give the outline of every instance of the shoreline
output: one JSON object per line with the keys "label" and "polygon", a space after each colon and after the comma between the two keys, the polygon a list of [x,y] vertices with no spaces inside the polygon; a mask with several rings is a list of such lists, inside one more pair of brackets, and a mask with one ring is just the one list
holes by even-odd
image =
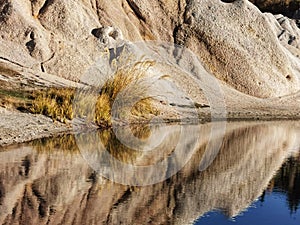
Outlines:
{"label": "shoreline", "polygon": [[[76,123],[60,123],[42,115],[38,114],[23,113],[18,111],[11,111],[0,107],[0,126],[1,130],[0,139],[0,149],[6,148],[12,145],[26,143],[35,140],[44,138],[53,137],[65,134],[70,134],[79,132],[83,132],[87,130],[100,129],[110,129],[108,128],[102,128],[93,126],[91,127],[82,126],[82,124]],[[197,120],[185,119],[169,119],[165,120],[165,124],[170,125],[179,124],[183,125],[200,124],[204,124],[212,122],[224,122],[228,123],[235,122],[264,122],[295,121],[300,121],[300,115],[292,114],[283,114],[265,115],[258,112],[247,112],[245,116],[244,113],[229,111],[227,118],[218,119],[216,118],[212,121],[208,117]],[[131,123],[131,125],[136,125],[136,126],[148,124],[145,120],[135,123]],[[117,126],[127,126],[128,124],[121,124]]]}

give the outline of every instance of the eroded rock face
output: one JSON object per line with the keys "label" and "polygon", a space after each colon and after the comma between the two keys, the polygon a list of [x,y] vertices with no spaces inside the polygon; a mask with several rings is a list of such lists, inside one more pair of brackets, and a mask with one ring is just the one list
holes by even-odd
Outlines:
{"label": "eroded rock face", "polygon": [[[202,1],[198,3],[191,4],[187,14],[190,15],[190,21],[195,21],[191,24],[183,24],[177,35],[179,42],[184,43],[200,55],[210,71],[218,78],[238,90],[250,95],[260,97],[266,97],[284,95],[299,89],[299,73],[297,67],[292,66],[290,60],[294,57],[289,57],[282,46],[278,41],[277,36],[272,30],[274,25],[269,23],[256,7],[246,1],[236,1],[232,3],[223,3],[217,0],[215,1]],[[292,79],[286,79],[287,75]]]}
{"label": "eroded rock face", "polygon": [[56,75],[74,80],[78,80],[79,76],[84,72],[84,68],[95,60],[95,54],[100,52],[97,40],[90,34],[92,29],[100,26],[92,7],[86,7],[83,2],[79,1],[6,1],[10,8],[10,14],[1,21],[1,34],[0,51],[1,57],[14,63],[19,65],[25,69],[27,68]]}
{"label": "eroded rock face", "polygon": [[[135,0],[121,0],[111,1],[101,0],[87,1],[79,0],[52,1],[33,0],[21,1],[1,0],[0,5],[1,14],[0,21],[0,33],[1,37],[0,48],[0,56],[2,61],[18,65],[20,71],[29,70],[52,74],[76,81],[96,62],[105,47],[112,47],[103,44],[97,35],[97,30],[107,27],[113,27],[120,30],[126,40],[132,41],[147,40],[157,40],[175,43],[191,49],[197,54],[207,70],[230,87],[252,96],[264,98],[287,95],[299,91],[299,58],[297,41],[299,37],[299,29],[293,25],[289,26],[283,25],[295,23],[287,18],[276,18],[269,14],[262,14],[256,7],[246,0],[240,0],[229,3],[218,0],[192,0],[188,1],[180,0],[175,1],[159,0],[155,1]],[[287,37],[281,33],[287,33],[292,35]],[[111,38],[120,38],[112,34]]]}

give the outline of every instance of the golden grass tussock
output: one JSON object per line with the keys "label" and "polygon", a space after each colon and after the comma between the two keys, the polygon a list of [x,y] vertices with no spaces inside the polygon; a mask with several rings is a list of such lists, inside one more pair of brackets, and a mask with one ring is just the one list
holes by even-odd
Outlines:
{"label": "golden grass tussock", "polygon": [[32,100],[31,104],[29,105],[28,110],[32,113],[38,114],[42,114],[56,120],[63,122],[67,120],[72,120],[73,118],[72,102],[73,102],[75,91],[75,89],[69,88],[51,88],[49,89],[34,91],[31,96]]}
{"label": "golden grass tussock", "polygon": [[75,117],[81,117],[102,127],[108,127],[112,125],[112,108],[117,96],[122,92],[127,93],[118,98],[118,103],[121,107],[122,115],[116,114],[124,119],[124,113],[126,114],[125,118],[130,120],[141,118],[145,120],[149,120],[155,115],[159,113],[157,109],[155,109],[152,103],[153,99],[151,98],[144,98],[140,99],[131,106],[127,104],[143,94],[146,88],[140,81],[145,76],[146,72],[154,63],[150,61],[135,63],[132,67],[125,67],[117,70],[113,77],[108,79],[101,88],[95,87],[80,90],[73,88],[50,88],[41,90],[33,91],[31,95],[32,100],[30,104],[27,104],[27,110],[32,113],[38,114],[42,114],[60,122],[66,122],[67,120],[71,120]]}

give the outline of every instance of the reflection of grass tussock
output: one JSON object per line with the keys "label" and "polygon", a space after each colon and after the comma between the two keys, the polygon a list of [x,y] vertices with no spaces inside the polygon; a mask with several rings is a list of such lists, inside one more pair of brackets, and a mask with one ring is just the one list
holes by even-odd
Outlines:
{"label": "reflection of grass tussock", "polygon": [[38,152],[43,153],[50,153],[54,151],[62,151],[66,153],[77,153],[79,152],[74,135],[68,134],[64,135],[62,135],[57,137],[47,138],[40,139],[32,141],[32,145]]}
{"label": "reflection of grass tussock", "polygon": [[[134,87],[127,91],[125,96],[121,98],[121,106],[124,105],[123,110],[131,113],[132,116],[141,117],[147,119],[151,118],[151,115],[155,115],[159,112],[152,106],[150,98],[142,99],[135,104],[131,109],[126,109],[126,104],[138,96],[144,91],[142,86],[140,86],[138,81],[142,78],[149,67],[153,65],[153,62],[146,62],[136,63],[133,67],[118,69],[113,78],[109,79],[103,86],[99,92],[95,92],[95,88],[81,91],[77,91],[75,109],[77,117],[84,117],[96,123],[97,125],[107,127],[111,125],[111,109],[119,93],[123,91],[130,86],[134,85]],[[75,97],[76,90],[72,88],[50,88],[50,89],[35,91],[32,94],[32,103],[29,105],[28,110],[33,113],[42,114],[62,122],[73,119],[74,115],[73,106],[73,101]],[[89,112],[93,109],[94,113]],[[93,118],[90,118],[91,114]]]}
{"label": "reflection of grass tussock", "polygon": [[[97,146],[97,141],[100,140],[103,145],[113,158],[126,163],[134,163],[139,155],[142,154],[141,152],[131,149],[120,142],[114,133],[112,129],[107,129],[103,130],[99,130],[93,135],[84,135],[84,145],[80,145],[84,151],[91,151],[95,152],[95,146]],[[76,137],[71,134],[66,134],[55,137],[38,139],[31,142],[32,146],[40,153],[52,153],[56,151],[59,152],[59,151],[68,154],[75,154],[79,153],[79,148],[76,142]],[[150,131],[149,127],[145,126],[140,127],[136,126],[131,129],[136,137],[146,138],[150,135]],[[95,139],[95,134],[99,139]]]}
{"label": "reflection of grass tussock", "polygon": [[99,137],[105,148],[114,158],[120,161],[128,163],[132,163],[135,161],[139,154],[139,152],[134,150],[127,147],[121,143],[113,132],[112,130],[104,130],[100,132],[99,133]]}

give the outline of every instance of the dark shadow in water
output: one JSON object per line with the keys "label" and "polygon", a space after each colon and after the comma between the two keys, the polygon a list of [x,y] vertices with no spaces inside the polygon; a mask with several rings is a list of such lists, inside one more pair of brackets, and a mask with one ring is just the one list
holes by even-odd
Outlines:
{"label": "dark shadow in water", "polygon": [[296,157],[292,157],[288,159],[286,163],[284,163],[282,167],[275,177],[274,177],[270,183],[270,188],[269,186],[268,191],[272,191],[281,192],[286,195],[287,199],[287,201],[291,214],[296,213],[300,205],[300,156]]}
{"label": "dark shadow in water", "polygon": [[[167,126],[162,133],[154,131],[154,140],[163,138],[161,143],[155,147],[154,151],[142,152],[131,149],[122,144],[111,130],[101,131],[90,134],[84,134],[86,142],[84,151],[95,151],[97,143],[93,142],[95,136],[99,138],[109,154],[120,161],[136,165],[147,165],[162,161],[167,158],[165,166],[165,174],[190,154],[189,160],[177,174],[162,182],[156,184],[143,187],[128,186],[115,183],[98,175],[83,158],[77,144],[77,139],[72,135],[65,135],[54,138],[37,140],[28,144],[12,147],[0,153],[0,224],[186,224],[191,223],[203,215],[214,210],[220,210],[228,217],[234,217],[247,209],[256,199],[260,198],[262,205],[272,191],[286,194],[290,208],[293,213],[298,209],[300,192],[299,187],[299,124],[294,122],[266,123],[229,123],[219,153],[205,171],[199,171],[199,164],[205,156],[211,154],[207,150],[210,134],[211,124],[185,126],[183,130],[179,125]],[[183,144],[185,150],[178,153],[173,158],[169,158],[178,144],[178,136],[184,129],[185,140]],[[133,128],[135,137],[146,140],[150,136],[148,128]],[[110,166],[118,171],[118,165],[101,161],[100,167]],[[135,179],[152,179],[157,175],[153,169],[147,176]],[[100,151],[94,153],[96,159],[104,153]],[[217,133],[213,138],[219,138]]]}

